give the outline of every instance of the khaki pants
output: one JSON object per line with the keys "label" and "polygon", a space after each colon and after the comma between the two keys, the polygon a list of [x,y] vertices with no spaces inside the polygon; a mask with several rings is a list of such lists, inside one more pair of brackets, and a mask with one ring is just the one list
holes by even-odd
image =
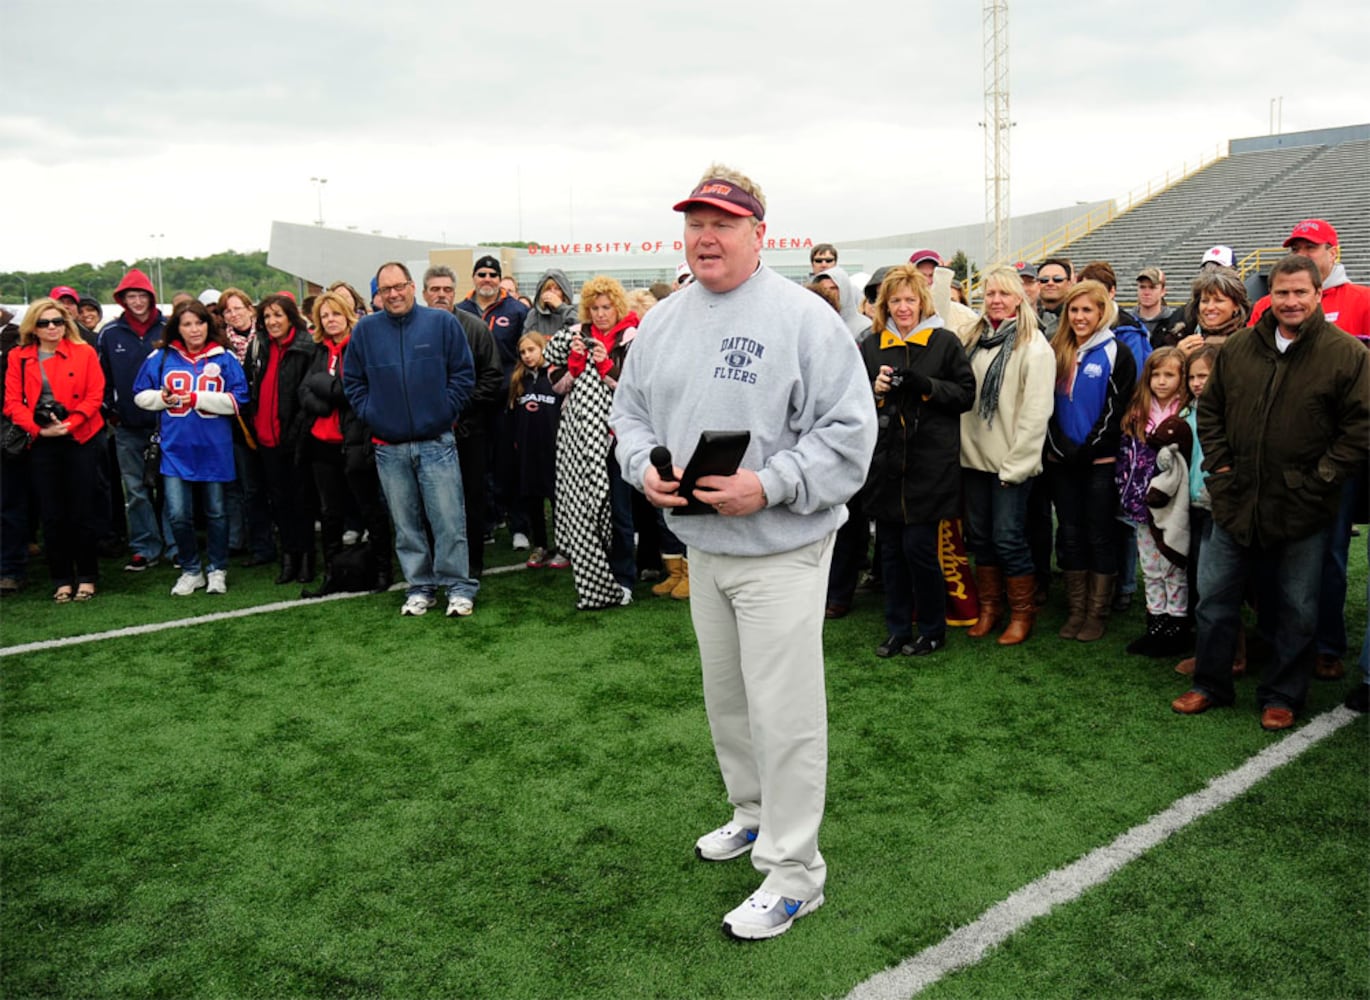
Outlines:
{"label": "khaki pants", "polygon": [[759,829],[751,857],[766,890],[797,899],[813,899],[823,887],[827,868],[816,843],[826,801],[827,727],[822,638],[824,601],[833,546],[832,534],[799,549],[769,556],[735,557],[690,550],[691,610],[701,656],[705,702],[716,752],[736,823]]}

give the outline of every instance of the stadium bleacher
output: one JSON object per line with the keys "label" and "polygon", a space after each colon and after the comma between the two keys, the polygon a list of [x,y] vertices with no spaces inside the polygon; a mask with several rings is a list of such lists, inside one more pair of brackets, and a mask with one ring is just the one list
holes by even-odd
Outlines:
{"label": "stadium bleacher", "polygon": [[1239,259],[1259,248],[1279,247],[1297,221],[1312,217],[1328,219],[1338,230],[1342,249],[1341,258],[1352,281],[1370,284],[1370,141],[1363,126],[1308,134],[1322,141],[1249,151],[1233,152],[1149,200],[1058,250],[1079,266],[1093,260],[1110,260],[1119,278],[1119,298],[1135,300],[1134,276],[1145,266],[1159,266],[1166,272],[1170,303],[1180,303],[1206,249],[1219,243],[1234,247]]}

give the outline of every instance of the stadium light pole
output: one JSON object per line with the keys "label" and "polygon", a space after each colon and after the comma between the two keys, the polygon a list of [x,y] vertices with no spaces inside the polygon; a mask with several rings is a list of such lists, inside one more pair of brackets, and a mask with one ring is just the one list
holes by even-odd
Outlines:
{"label": "stadium light pole", "polygon": [[311,177],[310,180],[316,187],[318,214],[314,224],[321,227],[324,225],[324,219],[322,207],[322,196],[323,186],[327,184],[328,179],[323,177]]}
{"label": "stadium light pole", "polygon": [[1003,263],[1010,252],[1010,161],[1009,40],[1008,0],[983,0],[984,102],[986,223],[985,257],[987,268]]}
{"label": "stadium light pole", "polygon": [[165,234],[161,233],[149,234],[149,239],[153,241],[154,253],[154,258],[156,269],[157,300],[159,303],[164,301],[164,290],[162,266],[162,258],[160,252],[160,247],[156,241],[165,239]]}

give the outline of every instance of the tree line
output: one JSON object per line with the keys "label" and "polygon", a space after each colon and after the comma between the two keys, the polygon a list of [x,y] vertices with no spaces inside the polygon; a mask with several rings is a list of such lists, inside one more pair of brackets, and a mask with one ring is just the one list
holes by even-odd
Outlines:
{"label": "tree line", "polygon": [[[229,250],[201,258],[168,257],[161,260],[160,300],[167,301],[179,291],[198,296],[206,288],[223,289],[232,286],[242,289],[255,301],[272,292],[297,289],[297,278],[267,265],[267,251],[241,253]],[[158,285],[158,262],[151,258],[142,258],[131,263],[120,260],[108,261],[99,265],[85,263],[54,271],[0,273],[0,302],[19,303],[46,296],[54,286],[70,286],[82,295],[90,295],[103,303],[113,303],[113,291],[129,268],[135,267],[147,273],[154,285]]]}

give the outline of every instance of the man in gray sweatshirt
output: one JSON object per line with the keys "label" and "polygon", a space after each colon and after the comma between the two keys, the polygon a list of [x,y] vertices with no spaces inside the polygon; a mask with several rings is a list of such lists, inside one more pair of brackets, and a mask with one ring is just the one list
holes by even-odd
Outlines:
{"label": "man in gray sweatshirt", "polygon": [[[729,823],[697,839],[695,852],[702,860],[723,861],[751,852],[753,864],[765,877],[761,887],[722,919],[725,933],[744,940],[775,937],[822,904],[826,867],[816,841],[826,799],[827,729],[822,642],[823,609],[834,533],[846,518],[845,503],[864,483],[876,436],[874,401],[852,336],[827,303],[760,264],[766,202],[757,184],[716,164],[675,211],[685,212],[685,255],[696,280],[648,313],[626,361],[610,417],[625,478],[667,513],[668,525],[690,548],[692,617],[701,656],[705,700],[717,756],[733,813]],[[751,441],[735,475],[702,477],[694,495],[717,514],[681,517],[677,482],[663,481],[649,459],[654,446],[670,449],[678,479],[703,430],[748,430]]]}

